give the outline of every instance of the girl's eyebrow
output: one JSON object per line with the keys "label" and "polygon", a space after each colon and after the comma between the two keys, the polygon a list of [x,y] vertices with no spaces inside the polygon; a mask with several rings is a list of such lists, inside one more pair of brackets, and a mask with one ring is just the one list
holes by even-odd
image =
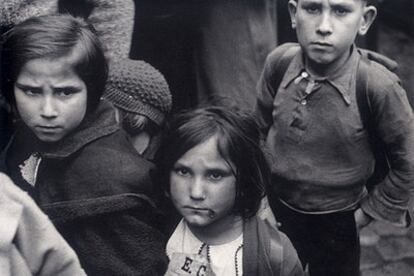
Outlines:
{"label": "girl's eyebrow", "polygon": [[54,89],[52,90],[57,91],[65,91],[63,90],[75,92],[81,91],[81,88],[77,86],[57,86],[52,88]]}
{"label": "girl's eyebrow", "polygon": [[26,84],[18,83],[16,80],[15,85],[16,86],[20,89],[24,90],[25,89],[35,89],[40,87]]}
{"label": "girl's eyebrow", "polygon": [[172,168],[183,167],[187,168],[188,166],[185,164],[181,162],[176,161],[173,165]]}
{"label": "girl's eyebrow", "polygon": [[31,91],[37,93],[41,93],[41,88],[37,86],[28,85],[19,83],[16,82],[15,85],[17,88],[23,91]]}
{"label": "girl's eyebrow", "polygon": [[[61,86],[57,85],[59,86],[53,86],[52,89],[57,90],[66,90],[77,91],[82,89],[79,86],[75,85],[65,85]],[[15,82],[15,86],[22,90],[33,90],[40,89],[40,87],[38,86],[31,85]]]}

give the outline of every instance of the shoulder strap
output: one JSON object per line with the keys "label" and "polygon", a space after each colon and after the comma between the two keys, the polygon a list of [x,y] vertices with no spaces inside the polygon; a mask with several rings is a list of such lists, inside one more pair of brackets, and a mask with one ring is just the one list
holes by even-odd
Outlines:
{"label": "shoulder strap", "polygon": [[367,181],[366,185],[368,190],[370,190],[377,184],[383,180],[389,171],[389,164],[384,144],[377,133],[374,118],[374,116],[370,102],[369,79],[369,74],[368,76],[370,62],[369,57],[362,55],[358,66],[358,70],[356,80],[356,99],[359,111],[364,128],[367,130],[372,151],[375,158],[375,164],[374,171],[371,176]]}
{"label": "shoulder strap", "polygon": [[368,71],[369,61],[365,56],[361,56],[358,66],[358,70],[356,80],[356,99],[363,126],[367,129],[369,133],[372,133],[372,123],[370,119],[372,116],[371,108],[368,96]]}
{"label": "shoulder strap", "polygon": [[289,66],[293,58],[299,50],[301,48],[295,43],[290,43],[292,44],[282,55],[274,68],[274,72],[270,81],[271,82],[271,86],[275,89],[274,92],[275,93],[274,97],[275,97],[278,89]]}

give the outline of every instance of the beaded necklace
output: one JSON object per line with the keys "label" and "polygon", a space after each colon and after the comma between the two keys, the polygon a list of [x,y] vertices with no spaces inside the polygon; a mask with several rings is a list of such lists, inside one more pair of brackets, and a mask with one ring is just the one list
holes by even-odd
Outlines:
{"label": "beaded necklace", "polygon": [[[204,249],[205,247],[206,249],[207,261],[210,265],[211,264],[210,249],[210,245],[206,244],[207,243],[202,243],[202,244],[198,252],[198,255],[201,255]],[[238,266],[237,256],[240,250],[242,249],[243,245],[242,243],[236,250],[234,256],[235,268],[236,276],[239,276],[239,264]]]}

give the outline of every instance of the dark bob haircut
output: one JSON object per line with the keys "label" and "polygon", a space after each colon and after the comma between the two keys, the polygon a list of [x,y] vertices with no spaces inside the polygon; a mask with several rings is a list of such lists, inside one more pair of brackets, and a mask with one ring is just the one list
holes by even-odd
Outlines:
{"label": "dark bob haircut", "polygon": [[265,194],[265,188],[270,184],[270,169],[263,152],[260,147],[260,133],[257,123],[251,115],[240,111],[230,110],[227,107],[212,107],[200,108],[182,113],[177,115],[167,124],[167,128],[157,155],[156,161],[160,171],[159,175],[163,191],[170,195],[170,173],[176,161],[190,149],[204,142],[216,134],[218,137],[218,150],[220,154],[228,163],[232,162],[235,165],[234,172],[236,179],[236,196],[234,209],[234,213],[240,215],[245,218],[255,215],[259,208],[261,200]]}
{"label": "dark bob haircut", "polygon": [[69,15],[44,15],[46,16],[33,17],[17,25],[8,32],[4,34],[1,58],[2,90],[6,99],[11,105],[15,106],[14,91],[14,84],[23,66],[29,61],[36,59],[50,59],[69,58],[73,65],[74,70],[87,87],[87,112],[93,111],[98,104],[103,92],[108,72],[107,64],[101,44],[92,26],[81,19],[73,17]]}

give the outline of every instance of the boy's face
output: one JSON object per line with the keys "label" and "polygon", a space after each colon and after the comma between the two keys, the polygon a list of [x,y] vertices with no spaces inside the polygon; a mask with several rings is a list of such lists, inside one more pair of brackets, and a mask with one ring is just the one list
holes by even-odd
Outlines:
{"label": "boy's face", "polygon": [[332,65],[336,63],[341,64],[341,62],[347,58],[348,51],[353,43],[357,34],[364,35],[377,14],[374,6],[367,6],[363,0],[289,0],[289,10],[291,15],[292,25],[296,30],[298,40],[310,63],[322,65]]}
{"label": "boy's face", "polygon": [[232,171],[233,164],[229,164],[226,160],[222,158],[217,148],[218,136],[213,136],[206,141],[192,148],[177,160],[170,174],[170,192],[173,203],[190,227],[208,229],[222,232],[234,218],[233,211],[236,195],[236,178]]}
{"label": "boy's face", "polygon": [[16,102],[16,106],[20,116],[24,123],[31,129],[38,139],[44,142],[56,142],[60,140],[79,126],[86,113],[87,103],[87,89],[85,84],[75,72],[70,62],[64,58],[51,60],[49,59],[37,59],[31,60],[24,65],[21,69],[14,86],[14,93]]}

